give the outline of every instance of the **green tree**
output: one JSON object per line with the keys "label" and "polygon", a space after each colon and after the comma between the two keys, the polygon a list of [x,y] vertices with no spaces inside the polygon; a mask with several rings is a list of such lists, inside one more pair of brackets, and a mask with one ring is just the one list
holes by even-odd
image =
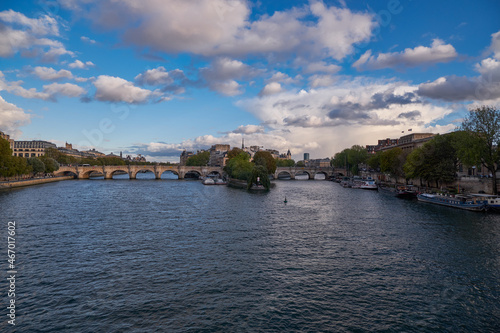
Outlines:
{"label": "green tree", "polygon": [[347,168],[351,173],[355,175],[359,173],[359,164],[366,163],[369,157],[368,153],[364,147],[357,145],[353,145],[351,148],[345,149],[341,152],[334,155],[334,157],[330,163],[333,166],[337,168]]}
{"label": "green tree", "polygon": [[40,158],[39,159],[44,163],[45,167],[45,173],[53,173],[53,172],[58,170],[59,168],[59,163],[54,159],[50,157],[44,156],[40,156]]}
{"label": "green tree", "polygon": [[247,182],[247,189],[250,189],[254,184],[257,185],[263,185],[266,190],[270,190],[270,182],[268,174],[268,170],[264,165],[260,165],[256,164],[257,165],[254,165],[251,172],[251,176],[249,178]]}
{"label": "green tree", "polygon": [[370,156],[369,157],[367,161],[368,166],[373,169],[376,170],[380,170],[380,163],[381,153],[380,151]]}
{"label": "green tree", "polygon": [[271,153],[267,151],[259,151],[255,153],[253,160],[256,165],[260,165],[264,166],[267,170],[268,174],[273,174],[276,170],[276,161],[273,157]]}
{"label": "green tree", "polygon": [[279,167],[293,167],[295,165],[295,161],[293,160],[280,159],[276,159],[276,166]]}
{"label": "green tree", "polygon": [[209,151],[205,151],[203,152],[199,152],[195,155],[192,156],[187,159],[186,164],[188,166],[205,166],[208,164],[210,157],[210,153]]}
{"label": "green tree", "polygon": [[45,172],[45,165],[40,159],[35,157],[30,157],[32,158],[27,159],[27,164],[31,167],[33,174],[37,175],[36,174]]}
{"label": "green tree", "polygon": [[249,161],[250,156],[246,152],[241,151],[239,155],[235,156],[229,160],[223,170],[229,175],[229,177],[238,179],[243,180],[247,180],[251,177],[254,164]]}
{"label": "green tree", "polygon": [[490,106],[484,106],[469,110],[469,114],[466,116],[459,129],[465,133],[459,136],[460,142],[458,153],[460,160],[468,165],[480,164],[487,168],[493,176],[492,179],[493,190],[496,195],[498,193],[497,189],[496,174],[499,168],[500,163],[500,110]]}
{"label": "green tree", "polygon": [[382,172],[391,174],[394,177],[403,177],[404,175],[403,165],[404,165],[406,159],[403,150],[397,147],[382,152],[380,158],[380,168]]}
{"label": "green tree", "polygon": [[431,140],[426,143],[420,148],[415,149],[409,154],[403,167],[407,179],[414,178],[422,179],[428,182],[433,181],[438,188],[440,183],[447,183],[453,181],[455,178],[458,162],[456,147],[456,132],[444,135],[437,135]]}
{"label": "green tree", "polygon": [[297,167],[305,167],[305,165],[304,161],[298,161],[296,164]]}

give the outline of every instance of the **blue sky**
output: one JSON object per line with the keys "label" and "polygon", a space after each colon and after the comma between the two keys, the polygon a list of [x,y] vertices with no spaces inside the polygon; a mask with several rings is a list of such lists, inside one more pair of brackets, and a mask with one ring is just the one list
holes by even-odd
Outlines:
{"label": "blue sky", "polygon": [[150,160],[177,162],[182,150],[205,149],[218,142],[239,146],[243,137],[246,145],[257,145],[286,152],[289,148],[297,161],[308,151],[313,159],[327,157],[355,144],[375,144],[378,139],[400,137],[403,131],[443,133],[453,130],[471,107],[482,105],[500,106],[500,2],[491,0],[471,1],[325,1],[161,0],[125,1],[62,0],[58,1],[3,1],[0,5],[0,129],[19,140],[43,139],[62,145],[67,141],[80,149],[95,148],[106,153],[143,154]]}

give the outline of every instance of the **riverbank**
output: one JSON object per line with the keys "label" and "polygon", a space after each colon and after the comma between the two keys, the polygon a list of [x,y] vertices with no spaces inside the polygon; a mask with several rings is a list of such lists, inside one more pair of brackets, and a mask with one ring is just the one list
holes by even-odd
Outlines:
{"label": "riverbank", "polygon": [[23,180],[14,181],[0,182],[0,190],[7,189],[22,187],[35,185],[49,183],[63,180],[67,180],[74,179],[74,177],[72,176],[59,176],[61,177],[39,178],[38,178]]}

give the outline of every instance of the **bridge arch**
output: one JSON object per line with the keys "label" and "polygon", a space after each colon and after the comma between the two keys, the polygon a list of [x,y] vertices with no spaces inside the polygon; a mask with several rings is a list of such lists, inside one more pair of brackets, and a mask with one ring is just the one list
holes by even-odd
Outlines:
{"label": "bridge arch", "polygon": [[[298,170],[295,174],[295,179],[297,179],[301,180],[300,176],[307,175],[307,179],[314,179],[314,176],[309,172],[305,170]],[[296,177],[299,176],[299,178]]]}
{"label": "bridge arch", "polygon": [[[279,171],[277,175],[276,174],[276,179],[285,179],[288,177],[288,178],[292,179],[294,178],[291,172],[287,171]],[[281,178],[280,177],[281,175]]]}
{"label": "bridge arch", "polygon": [[[329,176],[327,172],[323,171],[319,171],[315,172],[315,173],[313,178],[316,179],[318,178],[315,176],[320,175],[324,175],[325,179],[324,177],[324,180],[328,180]],[[321,180],[323,180],[322,178]]]}
{"label": "bridge arch", "polygon": [[[179,172],[175,170],[172,170],[168,169],[170,170],[165,170],[160,173],[159,174],[159,179],[176,179],[173,177],[169,177],[166,175],[172,174],[178,177],[176,178],[179,179],[180,179],[180,174]],[[161,177],[165,175],[166,177],[163,178]]]}
{"label": "bridge arch", "polygon": [[136,179],[138,174],[141,173],[147,173],[151,172],[155,177],[156,175],[154,168],[141,168],[141,169],[133,171],[130,172],[131,179]]}
{"label": "bridge arch", "polygon": [[201,171],[190,169],[187,169],[184,174],[184,177],[182,178],[192,178],[190,177],[185,177],[189,174],[193,174],[197,176],[197,178],[199,178],[203,176]]}
{"label": "bridge arch", "polygon": [[61,170],[63,171],[58,171],[54,172],[54,175],[57,176],[73,176],[74,178],[78,178],[78,174],[76,172],[69,170]]}

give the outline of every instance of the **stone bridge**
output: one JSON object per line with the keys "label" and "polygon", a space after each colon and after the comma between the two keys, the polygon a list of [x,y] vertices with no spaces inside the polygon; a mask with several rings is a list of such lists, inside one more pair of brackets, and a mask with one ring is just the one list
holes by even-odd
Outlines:
{"label": "stone bridge", "polygon": [[278,179],[278,176],[289,175],[291,179],[295,179],[296,175],[307,175],[309,179],[314,179],[316,174],[324,174],[326,181],[330,176],[334,175],[334,169],[331,167],[278,167],[274,175],[274,179]]}
{"label": "stone bridge", "polygon": [[177,175],[179,179],[183,179],[187,173],[196,173],[199,177],[204,177],[212,173],[222,176],[223,171],[221,167],[212,167],[204,166],[200,167],[194,166],[180,166],[174,165],[170,166],[154,165],[120,165],[118,166],[61,166],[55,173],[55,175],[73,175],[80,179],[88,179],[91,173],[99,173],[103,174],[105,179],[112,179],[114,174],[118,171],[127,173],[130,179],[136,179],[137,173],[142,172],[149,171],[154,174],[156,179],[161,179],[161,175],[165,172],[169,171]]}
{"label": "stone bridge", "polygon": [[[155,165],[120,165],[118,166],[60,166],[59,170],[55,172],[55,175],[72,175],[79,179],[88,179],[91,173],[98,173],[103,174],[105,179],[112,179],[115,172],[127,173],[130,179],[136,179],[137,173],[142,172],[149,171],[154,174],[156,179],[161,179],[162,174],[169,171],[177,175],[180,179],[184,179],[187,173],[194,173],[201,177],[204,177],[210,174],[216,174],[221,178],[223,174],[223,167],[195,166],[183,166],[173,165],[169,166]],[[278,176],[289,175],[291,179],[295,179],[296,175],[306,174],[309,179],[314,179],[316,174],[324,174],[326,180],[334,174],[333,168],[329,167],[278,167],[273,175],[276,180]]]}

